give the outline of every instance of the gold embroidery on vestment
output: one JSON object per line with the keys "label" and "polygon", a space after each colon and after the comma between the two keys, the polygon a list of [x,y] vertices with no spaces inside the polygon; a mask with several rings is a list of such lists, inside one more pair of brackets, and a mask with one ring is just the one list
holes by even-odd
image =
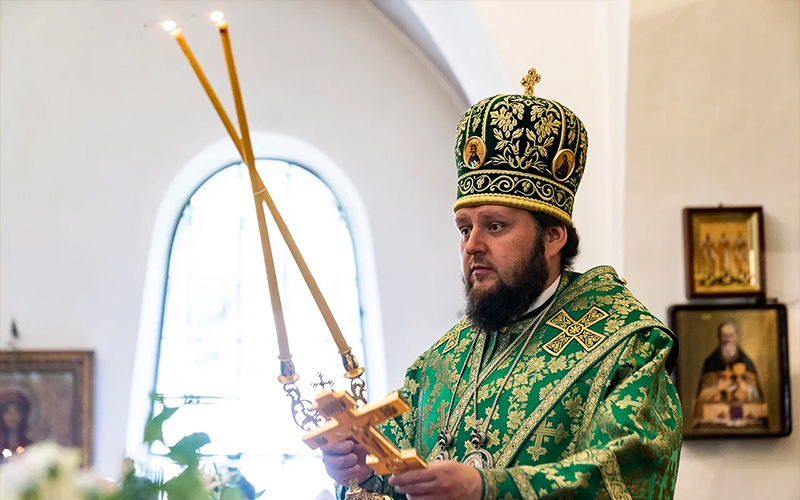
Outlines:
{"label": "gold embroidery on vestment", "polygon": [[602,343],[607,347],[603,349],[597,349],[590,352],[579,361],[575,365],[565,376],[558,381],[552,391],[546,396],[529,416],[514,436],[504,448],[496,463],[496,467],[507,467],[531,433],[540,423],[544,417],[563,396],[570,387],[601,357],[606,354],[623,340],[637,331],[645,328],[657,326],[650,320],[640,321],[630,323],[611,336]]}
{"label": "gold embroidery on vestment", "polygon": [[614,500],[633,500],[621,475],[619,465],[613,452],[606,449],[601,449],[597,451],[600,461],[598,465],[607,490],[610,496]]}
{"label": "gold embroidery on vestment", "polygon": [[545,323],[561,331],[558,335],[544,345],[543,349],[552,355],[556,356],[560,355],[573,340],[577,341],[585,350],[590,352],[605,339],[606,335],[593,331],[590,327],[608,317],[608,313],[594,306],[576,322],[563,308]]}
{"label": "gold embroidery on vestment", "polygon": [[493,498],[497,498],[499,492],[498,485],[498,481],[494,474],[485,474],[480,470],[483,482],[483,493],[482,498],[492,499]]}
{"label": "gold embroidery on vestment", "polygon": [[535,499],[539,498],[532,486],[530,479],[525,473],[525,471],[518,469],[512,468],[508,470],[514,484],[524,499]]}
{"label": "gold embroidery on vestment", "polygon": [[441,354],[445,354],[452,350],[457,346],[460,335],[469,325],[468,321],[464,318],[457,325],[441,338],[433,347],[434,350],[438,349],[441,345],[445,344],[445,347]]}
{"label": "gold embroidery on vestment", "polygon": [[555,427],[547,421],[533,433],[533,445],[528,450],[534,461],[538,461],[540,457],[547,453],[547,448],[543,445],[549,438],[553,438],[557,444],[563,439],[569,436],[569,434],[564,428],[563,423],[560,423]]}
{"label": "gold embroidery on vestment", "polygon": [[607,356],[601,364],[591,386],[584,409],[583,417],[579,433],[575,437],[573,442],[576,446],[580,446],[582,441],[588,434],[589,428],[594,415],[601,395],[610,381],[610,375],[613,369],[617,364],[625,348],[625,344],[620,344],[616,349]]}

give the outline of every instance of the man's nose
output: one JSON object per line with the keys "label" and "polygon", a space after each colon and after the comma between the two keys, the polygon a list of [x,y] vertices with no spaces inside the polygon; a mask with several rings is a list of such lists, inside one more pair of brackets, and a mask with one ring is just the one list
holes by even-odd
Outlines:
{"label": "man's nose", "polygon": [[469,255],[482,254],[486,253],[485,237],[480,231],[474,230],[471,231],[467,240],[465,244],[464,249],[465,253]]}

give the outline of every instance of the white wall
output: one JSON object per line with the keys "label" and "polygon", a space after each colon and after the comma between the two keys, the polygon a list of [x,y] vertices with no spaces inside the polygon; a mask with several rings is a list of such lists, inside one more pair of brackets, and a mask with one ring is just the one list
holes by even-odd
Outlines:
{"label": "white wall", "polygon": [[626,264],[629,286],[656,314],[664,317],[669,304],[685,303],[681,211],[685,206],[744,205],[765,206],[767,294],[786,304],[789,312],[789,350],[795,430],[790,437],[742,440],[685,441],[680,466],[676,499],[756,498],[797,499],[800,495],[800,431],[796,430],[800,409],[800,168],[800,1],[701,2],[640,0],[631,5],[629,108],[627,145]]}
{"label": "white wall", "polygon": [[[171,181],[193,156],[224,136],[224,130],[174,41],[155,24],[168,16],[181,23],[198,58],[232,113],[218,34],[205,15],[219,3],[138,2],[2,1],[0,9],[0,339],[4,343],[11,317],[16,317],[22,336],[21,348],[83,348],[96,350],[95,460],[101,471],[114,476],[123,453],[133,366],[147,256],[157,209]],[[368,3],[334,2],[236,2],[225,2],[251,130],[288,134],[315,146],[340,166],[359,192],[370,216],[385,337],[386,365],[369,368],[388,371],[389,386],[400,385],[405,367],[455,321],[461,302],[456,233],[451,222],[455,180],[451,148],[456,124],[465,105],[415,46]]]}

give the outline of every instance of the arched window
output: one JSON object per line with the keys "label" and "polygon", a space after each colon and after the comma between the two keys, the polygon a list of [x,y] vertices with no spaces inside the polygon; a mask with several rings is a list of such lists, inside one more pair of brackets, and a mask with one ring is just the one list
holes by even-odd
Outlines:
{"label": "arched window", "polygon": [[[302,431],[292,424],[289,402],[276,378],[278,374],[277,345],[250,182],[246,167],[238,162],[221,169],[200,185],[185,205],[175,229],[168,266],[155,389],[176,404],[191,394],[196,404],[185,405],[165,426],[165,438],[170,442],[195,431],[207,432],[213,442],[201,451],[219,456],[242,453],[239,464],[244,476],[260,489],[267,489],[269,498],[313,498],[323,489],[331,490],[332,482],[325,473],[319,457],[301,442]],[[282,160],[257,160],[257,168],[290,229],[358,360],[364,360],[362,313],[355,249],[347,216],[335,194],[320,178],[301,166]],[[335,388],[349,387],[340,376],[343,370],[333,342],[311,296],[274,223],[267,220],[292,352],[297,369],[305,381],[304,397],[312,399],[314,392],[307,388],[320,372],[336,382]]]}

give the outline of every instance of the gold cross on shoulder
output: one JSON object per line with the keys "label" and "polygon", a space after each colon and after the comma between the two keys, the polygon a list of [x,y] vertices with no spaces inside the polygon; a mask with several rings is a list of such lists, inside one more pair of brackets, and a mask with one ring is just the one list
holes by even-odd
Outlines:
{"label": "gold cross on shoulder", "polygon": [[530,96],[534,96],[534,86],[540,82],[541,77],[538,73],[535,68],[531,68],[528,72],[526,76],[522,79],[520,83],[524,88],[524,95]]}
{"label": "gold cross on shoulder", "polygon": [[465,329],[469,327],[469,323],[466,319],[462,319],[457,325],[446,334],[434,345],[433,350],[437,349],[444,343],[445,347],[441,354],[445,354],[457,346],[460,335]]}
{"label": "gold cross on shoulder", "polygon": [[367,458],[367,465],[379,475],[385,475],[415,469],[426,468],[426,463],[416,455],[415,449],[400,450],[379,431],[374,426],[404,413],[410,408],[396,390],[379,402],[367,404],[360,408],[351,395],[344,391],[335,392],[329,389],[317,395],[314,408],[329,421],[322,427],[306,434],[302,439],[312,450],[326,444],[339,442],[351,438],[355,440],[371,454]]}
{"label": "gold cross on shoulder", "polygon": [[594,306],[576,322],[563,308],[552,318],[545,323],[556,328],[561,331],[558,335],[543,346],[543,349],[552,355],[557,356],[575,339],[586,351],[591,351],[605,339],[606,335],[593,331],[589,327],[608,317],[610,315],[598,307]]}

